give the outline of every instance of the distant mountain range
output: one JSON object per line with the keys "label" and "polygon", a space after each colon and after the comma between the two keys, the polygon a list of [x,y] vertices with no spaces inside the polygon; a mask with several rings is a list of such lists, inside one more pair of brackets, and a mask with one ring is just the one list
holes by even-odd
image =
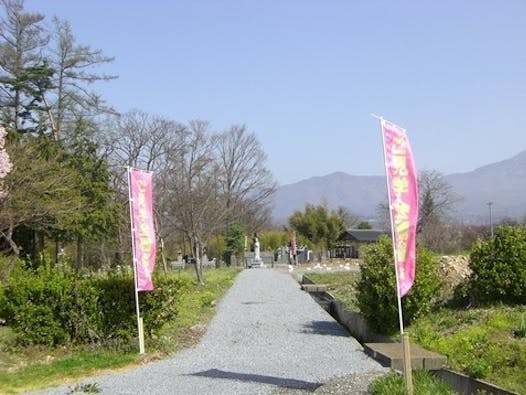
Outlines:
{"label": "distant mountain range", "polygon": [[[489,202],[491,202],[492,215],[495,221],[507,217],[521,220],[526,214],[526,150],[511,158],[478,168],[470,172],[445,175],[445,181],[452,186],[453,193],[462,199],[455,206],[455,218],[470,223],[483,223],[489,221]],[[387,194],[385,176],[353,176],[341,171],[324,176],[314,177],[279,187],[275,195],[273,215],[276,222],[285,223],[288,217],[296,210],[303,210],[307,203],[316,205],[326,202],[330,210],[341,206],[347,207],[351,213],[367,220],[376,218],[376,209],[379,203],[386,201]]]}

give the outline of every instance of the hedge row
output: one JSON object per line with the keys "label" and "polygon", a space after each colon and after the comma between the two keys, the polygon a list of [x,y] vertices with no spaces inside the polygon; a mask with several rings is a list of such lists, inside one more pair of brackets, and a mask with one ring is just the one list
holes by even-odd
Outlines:
{"label": "hedge row", "polygon": [[[85,276],[68,269],[54,267],[50,264],[44,264],[35,270],[19,266],[12,272],[9,280],[0,293],[0,315],[13,330],[20,344],[41,344],[51,346],[72,343],[76,344],[115,341],[127,341],[137,335],[135,298],[132,274],[122,273]],[[174,276],[156,276],[154,292],[139,292],[139,302],[146,332],[151,335],[160,330],[164,323],[175,318],[177,312],[178,300],[183,289],[189,285],[188,281]]]}

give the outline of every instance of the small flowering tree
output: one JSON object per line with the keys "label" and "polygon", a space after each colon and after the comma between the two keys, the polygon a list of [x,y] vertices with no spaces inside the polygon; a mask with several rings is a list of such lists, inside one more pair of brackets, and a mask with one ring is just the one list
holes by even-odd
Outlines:
{"label": "small flowering tree", "polygon": [[12,164],[10,160],[9,156],[5,148],[5,141],[6,131],[4,127],[0,127],[0,198],[5,196],[6,192],[3,187],[2,181],[12,169]]}

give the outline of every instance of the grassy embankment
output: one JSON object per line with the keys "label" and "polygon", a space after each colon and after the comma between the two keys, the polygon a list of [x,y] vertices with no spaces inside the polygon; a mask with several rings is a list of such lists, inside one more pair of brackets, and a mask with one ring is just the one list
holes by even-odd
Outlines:
{"label": "grassy embankment", "polygon": [[[526,394],[526,306],[509,306],[500,305],[492,307],[460,309],[442,307],[425,316],[418,319],[405,329],[409,333],[411,340],[427,349],[440,353],[448,357],[448,366],[453,370],[462,372],[476,378],[480,378],[517,393]],[[356,294],[355,286],[359,278],[359,273],[333,273],[327,274],[309,273],[308,277],[316,283],[328,285],[328,290],[334,297],[343,301],[350,310],[359,312],[354,295]]]}
{"label": "grassy embankment", "polygon": [[[206,284],[203,288],[195,283],[195,274],[191,271],[184,271],[169,274],[183,277],[188,285],[181,299],[177,319],[165,325],[160,335],[154,339],[146,339],[146,354],[138,355],[138,346],[133,344],[110,348],[106,347],[65,347],[54,349],[39,347],[20,347],[15,343],[13,334],[8,327],[0,327],[0,394],[12,394],[62,384],[82,377],[96,375],[109,370],[123,369],[167,356],[181,349],[195,344],[205,331],[206,325],[214,315],[216,303],[231,286],[239,270],[233,269],[217,269],[204,272]],[[96,386],[82,389],[86,392],[97,392]]]}

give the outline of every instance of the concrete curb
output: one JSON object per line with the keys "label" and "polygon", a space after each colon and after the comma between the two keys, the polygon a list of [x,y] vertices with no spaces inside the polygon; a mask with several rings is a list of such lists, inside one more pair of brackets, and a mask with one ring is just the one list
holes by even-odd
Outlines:
{"label": "concrete curb", "polygon": [[[366,353],[385,366],[389,366],[395,370],[402,370],[401,362],[394,358],[392,352],[381,352],[391,349],[401,353],[401,345],[392,341],[389,337],[376,333],[370,329],[364,318],[358,313],[349,311],[341,301],[337,300],[327,291],[317,294],[312,292],[312,297],[322,299],[322,305],[326,304],[324,308],[362,344]],[[412,369],[426,369],[436,376],[447,382],[451,389],[463,395],[467,395],[483,393],[490,395],[520,395],[520,394],[506,390],[494,384],[465,375],[445,368],[447,361],[446,357],[440,355],[424,349],[411,343]],[[315,284],[304,274],[300,282],[304,284]],[[435,360],[423,358],[423,354],[429,355],[434,354]],[[418,349],[423,350],[420,354],[413,355],[413,351]],[[378,345],[382,344],[379,350]]]}

